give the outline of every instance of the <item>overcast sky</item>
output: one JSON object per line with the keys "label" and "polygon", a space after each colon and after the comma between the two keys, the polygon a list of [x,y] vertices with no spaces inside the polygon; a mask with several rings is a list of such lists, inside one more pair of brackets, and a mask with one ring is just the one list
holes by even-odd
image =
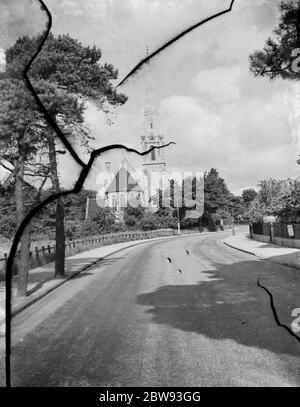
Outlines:
{"label": "overcast sky", "polygon": [[[267,79],[253,78],[249,71],[248,53],[261,48],[277,23],[279,0],[236,0],[233,11],[193,31],[153,59],[151,66],[161,117],[161,131],[165,136],[165,141],[173,141],[177,143],[166,151],[167,166],[203,170],[216,167],[232,191],[239,194],[244,188],[257,186],[258,181],[272,177],[279,178],[298,176],[299,168],[295,163],[299,150],[290,122],[291,111],[289,107],[291,83],[278,80],[270,83]],[[226,9],[231,1],[225,0],[45,0],[53,16],[53,33],[68,33],[86,45],[95,45],[101,48],[103,55],[102,60],[118,67],[120,80],[145,56],[147,44],[151,52],[185,28],[211,14]],[[139,148],[139,138],[142,132],[143,104],[145,88],[145,69],[138,73],[119,89],[129,97],[128,102],[117,110],[113,117],[114,125],[108,126],[103,115],[95,108],[89,108],[86,114],[87,121],[94,127],[97,147],[118,142]],[[0,17],[0,23],[5,18],[7,30],[0,46],[7,47],[23,32],[30,34],[40,31],[46,18],[36,6],[36,1],[5,0],[11,13]],[[71,159],[64,159],[61,174],[66,185],[76,178],[77,170]]]}

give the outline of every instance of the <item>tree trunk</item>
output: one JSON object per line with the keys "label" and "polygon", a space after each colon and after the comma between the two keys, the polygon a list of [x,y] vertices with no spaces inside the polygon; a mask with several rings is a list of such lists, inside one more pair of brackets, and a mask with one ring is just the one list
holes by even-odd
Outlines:
{"label": "tree trunk", "polygon": [[300,44],[300,1],[298,0],[298,8],[296,12],[296,24],[297,40],[297,45],[299,48]]}
{"label": "tree trunk", "polygon": [[[64,218],[64,206],[62,198],[58,198],[56,206],[56,244],[55,267],[55,276],[61,277],[65,277],[65,241]],[[50,163],[51,175],[50,175],[53,187],[56,193],[60,192],[60,188],[57,167],[54,136],[50,134],[48,137],[49,153],[49,159]]]}
{"label": "tree trunk", "polygon": [[[20,241],[20,252],[18,272],[17,291],[17,296],[26,296],[27,292],[27,287],[29,264],[30,240],[30,225],[27,226],[22,235]],[[17,216],[17,224],[19,225],[23,220],[25,216],[24,193],[24,161],[21,156],[15,164],[15,196]]]}

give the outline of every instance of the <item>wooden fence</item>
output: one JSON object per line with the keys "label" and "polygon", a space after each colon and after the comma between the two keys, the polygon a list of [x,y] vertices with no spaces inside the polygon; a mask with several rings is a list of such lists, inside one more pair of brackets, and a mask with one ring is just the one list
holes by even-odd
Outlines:
{"label": "wooden fence", "polygon": [[[65,247],[66,251],[66,257],[102,246],[129,241],[147,239],[157,237],[176,235],[177,231],[173,229],[161,229],[159,230],[124,232],[100,235],[84,239],[67,242]],[[35,247],[34,251],[30,251],[30,270],[49,263],[55,260],[55,245],[49,245],[46,247],[44,246],[40,248]],[[6,253],[3,258],[0,259],[0,276],[3,280],[5,272],[7,257]],[[19,260],[19,253],[15,256],[13,270],[13,274],[18,274]]]}
{"label": "wooden fence", "polygon": [[253,238],[267,243],[270,242],[287,247],[300,248],[300,224],[272,223],[274,224],[266,223],[253,223]]}

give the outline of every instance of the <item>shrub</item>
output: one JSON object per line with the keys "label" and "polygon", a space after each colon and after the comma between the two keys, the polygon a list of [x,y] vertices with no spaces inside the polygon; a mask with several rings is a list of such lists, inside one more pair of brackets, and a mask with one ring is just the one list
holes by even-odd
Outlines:
{"label": "shrub", "polygon": [[181,228],[184,229],[188,229],[197,228],[199,225],[199,218],[195,219],[191,218],[185,218],[181,220]]}
{"label": "shrub", "polygon": [[147,214],[141,219],[140,223],[140,227],[143,229],[141,230],[150,230],[159,229],[159,222],[156,216],[152,214]]}
{"label": "shrub", "polygon": [[127,215],[126,217],[124,216],[125,225],[129,227],[133,227],[137,226],[138,222],[137,218],[135,216],[131,215]]}

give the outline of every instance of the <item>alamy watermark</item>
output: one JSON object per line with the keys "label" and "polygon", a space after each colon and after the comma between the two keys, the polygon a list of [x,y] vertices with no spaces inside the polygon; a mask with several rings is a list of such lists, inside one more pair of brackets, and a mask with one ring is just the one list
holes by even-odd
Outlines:
{"label": "alamy watermark", "polygon": [[203,215],[204,205],[204,175],[202,171],[174,171],[170,172],[164,171],[153,171],[149,172],[143,171],[138,171],[131,174],[126,168],[122,167],[116,172],[108,171],[100,171],[96,177],[97,189],[96,202],[99,207],[109,207],[116,210],[122,210],[129,206],[135,208],[140,206],[146,208],[185,208],[185,218],[198,218]]}

